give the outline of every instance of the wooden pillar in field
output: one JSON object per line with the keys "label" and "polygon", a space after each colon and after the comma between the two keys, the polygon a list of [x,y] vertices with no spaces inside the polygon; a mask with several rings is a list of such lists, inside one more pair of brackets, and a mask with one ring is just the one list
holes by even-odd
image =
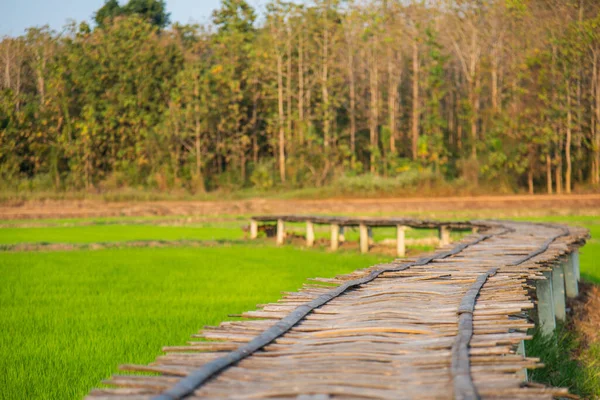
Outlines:
{"label": "wooden pillar in field", "polygon": [[345,228],[344,226],[340,226],[339,231],[339,241],[340,243],[344,243],[345,241]]}
{"label": "wooden pillar in field", "polygon": [[575,249],[571,255],[572,256],[572,260],[575,272],[576,280],[579,282],[581,278],[580,273],[580,264],[579,249]]}
{"label": "wooden pillar in field", "polygon": [[331,250],[335,251],[336,250],[337,250],[339,246],[339,242],[340,226],[336,224],[331,224]]}
{"label": "wooden pillar in field", "polygon": [[368,253],[369,249],[368,226],[361,224],[359,225],[360,243],[360,247],[361,253]]}
{"label": "wooden pillar in field", "polygon": [[315,240],[314,225],[312,221],[307,221],[306,224],[306,243],[307,247],[313,247],[314,245]]}
{"label": "wooden pillar in field", "polygon": [[576,272],[574,266],[572,254],[567,257],[567,258],[562,264],[564,274],[566,294],[568,298],[574,298],[578,296],[578,282],[576,276]]}
{"label": "wooden pillar in field", "polygon": [[450,244],[451,243],[450,236],[450,228],[447,226],[440,226],[439,228],[439,232],[440,246],[446,246]]}
{"label": "wooden pillar in field", "polygon": [[537,308],[538,316],[538,320],[541,332],[544,335],[551,335],[556,327],[556,322],[554,306],[552,278],[552,271],[548,271],[543,273],[543,274],[546,279],[536,281],[536,292],[538,300]]}
{"label": "wooden pillar in field", "polygon": [[405,235],[406,227],[401,225],[397,225],[397,256],[400,257],[405,257],[406,253],[405,239]]}
{"label": "wooden pillar in field", "polygon": [[258,223],[256,220],[252,219],[250,223],[250,239],[255,240],[253,239],[257,239],[258,235]]}
{"label": "wooden pillar in field", "polygon": [[368,241],[369,245],[373,245],[374,243],[374,238],[373,229],[372,227],[368,227]]}
{"label": "wooden pillar in field", "polygon": [[555,315],[557,321],[566,321],[566,309],[565,290],[565,286],[564,273],[562,268],[559,266],[553,268],[552,275],[552,287],[554,303]]}
{"label": "wooden pillar in field", "polygon": [[277,244],[280,245],[284,244],[285,236],[285,224],[283,220],[278,218],[277,223]]}

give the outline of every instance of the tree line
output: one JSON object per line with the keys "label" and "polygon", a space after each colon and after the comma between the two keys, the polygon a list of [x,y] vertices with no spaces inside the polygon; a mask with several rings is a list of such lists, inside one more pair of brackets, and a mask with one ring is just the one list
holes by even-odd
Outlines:
{"label": "tree line", "polygon": [[407,173],[439,181],[501,185],[517,190],[569,193],[576,187],[600,186],[600,4],[592,0],[313,0],[302,4],[271,0],[261,16],[244,0],[223,0],[207,25],[171,23],[163,0],[132,0],[122,6],[115,0],[109,0],[94,14],[95,24],[73,22],[57,33],[46,27],[29,28],[23,36],[2,38],[0,51],[0,187],[63,190],[135,186],[163,190],[184,189],[194,193],[225,188],[322,187],[344,177],[363,176],[401,180]]}

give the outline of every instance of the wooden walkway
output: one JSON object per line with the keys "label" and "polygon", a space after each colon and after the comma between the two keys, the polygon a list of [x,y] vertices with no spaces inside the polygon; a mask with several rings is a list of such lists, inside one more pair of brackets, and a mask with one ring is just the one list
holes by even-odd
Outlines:
{"label": "wooden walkway", "polygon": [[[566,388],[549,388],[526,382],[526,369],[540,366],[540,360],[525,357],[523,341],[531,338],[526,331],[538,323],[544,332],[551,333],[556,320],[565,319],[565,296],[577,296],[578,251],[590,234],[585,229],[525,223],[484,221],[475,223],[479,231],[430,255],[416,259],[404,259],[331,279],[318,279],[298,292],[288,293],[278,302],[244,314],[248,320],[222,323],[219,327],[206,327],[188,346],[163,348],[166,353],[149,366],[123,365],[123,371],[156,372],[160,375],[120,375],[105,382],[115,387],[92,390],[89,399],[178,399],[182,398],[289,399],[319,399],[340,398],[363,399],[544,399],[568,395]],[[338,284],[334,289],[321,283]]]}

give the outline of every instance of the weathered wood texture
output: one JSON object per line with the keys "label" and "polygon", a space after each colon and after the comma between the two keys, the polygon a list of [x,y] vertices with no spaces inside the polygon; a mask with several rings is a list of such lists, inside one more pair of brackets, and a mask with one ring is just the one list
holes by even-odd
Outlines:
{"label": "weathered wood texture", "polygon": [[308,283],[300,292],[288,293],[278,302],[244,314],[248,321],[223,322],[219,327],[207,327],[195,337],[204,340],[164,349],[166,353],[149,366],[126,365],[121,368],[127,371],[159,372],[159,376],[117,376],[106,382],[116,387],[93,390],[89,399],[115,399],[231,398],[242,399],[271,398],[443,399],[461,398],[548,399],[566,394],[568,390],[523,384],[523,369],[539,366],[539,360],[526,357],[516,349],[528,337],[526,332],[532,325],[523,312],[535,307],[534,285],[586,240],[588,232],[583,229],[509,222],[478,223],[486,235],[471,235],[447,250],[425,257],[376,266],[332,279],[314,279],[318,282],[339,284],[336,289]]}

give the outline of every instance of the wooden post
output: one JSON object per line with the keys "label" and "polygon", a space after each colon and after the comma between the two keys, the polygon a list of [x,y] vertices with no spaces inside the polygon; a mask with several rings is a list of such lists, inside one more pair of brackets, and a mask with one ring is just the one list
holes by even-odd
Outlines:
{"label": "wooden post", "polygon": [[[526,354],[525,343],[522,339],[519,343],[516,353],[524,358],[526,357]],[[529,381],[528,380],[528,372],[526,368],[524,368],[520,371],[519,376],[522,378],[523,382]]]}
{"label": "wooden post", "polygon": [[339,246],[339,242],[340,226],[336,224],[331,224],[331,250],[335,251],[336,250],[337,250]]}
{"label": "wooden post", "polygon": [[563,270],[560,266],[558,267],[554,267],[552,273],[552,287],[554,303],[555,315],[558,321],[566,321],[566,312],[565,289],[565,283]]}
{"label": "wooden post", "polygon": [[306,224],[306,243],[307,247],[313,247],[314,245],[315,240],[314,225],[312,221],[307,221]]}
{"label": "wooden post", "polygon": [[581,278],[580,273],[580,263],[579,250],[575,249],[572,254],[572,260],[575,271],[576,279],[579,282]]}
{"label": "wooden post", "polygon": [[284,244],[285,236],[285,224],[283,220],[278,218],[277,223],[277,245],[280,245]]}
{"label": "wooden post", "polygon": [[578,293],[578,284],[572,255],[569,255],[566,261],[562,262],[562,266],[564,274],[566,294],[568,298],[573,298],[577,297]]}
{"label": "wooden post", "polygon": [[373,245],[374,243],[374,238],[373,229],[372,227],[368,227],[368,241],[369,245]]}
{"label": "wooden post", "polygon": [[369,249],[368,230],[367,226],[363,224],[359,224],[360,242],[360,247],[361,253],[368,253]]}
{"label": "wooden post", "polygon": [[258,223],[256,220],[252,219],[250,223],[250,239],[255,240],[253,239],[257,239],[258,235]]}
{"label": "wooden post", "polygon": [[439,228],[439,232],[440,246],[446,246],[450,244],[451,243],[450,236],[450,228],[447,226],[440,226]]}
{"label": "wooden post", "polygon": [[401,225],[397,225],[397,256],[400,257],[405,257],[406,253],[405,240],[405,233],[406,227],[405,227]]}
{"label": "wooden post", "polygon": [[538,300],[537,308],[538,314],[538,320],[541,332],[544,335],[551,335],[556,327],[554,304],[552,286],[552,271],[548,271],[543,273],[543,274],[546,279],[536,281],[536,292]]}
{"label": "wooden post", "polygon": [[344,243],[345,241],[345,228],[344,226],[340,226],[339,231],[339,241],[340,243]]}

